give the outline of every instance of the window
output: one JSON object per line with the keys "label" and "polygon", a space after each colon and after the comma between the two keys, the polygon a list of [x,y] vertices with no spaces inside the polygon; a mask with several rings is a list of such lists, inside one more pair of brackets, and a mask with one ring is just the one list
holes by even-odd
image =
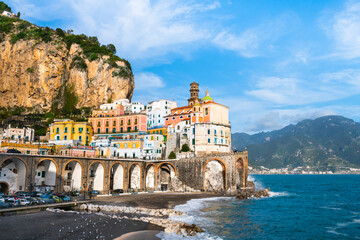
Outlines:
{"label": "window", "polygon": [[215,129],[214,131],[214,135],[216,135],[217,134]]}
{"label": "window", "polygon": [[109,121],[106,121],[106,125],[104,126],[108,127],[109,125]]}
{"label": "window", "polygon": [[128,125],[131,125],[131,119],[128,119]]}
{"label": "window", "polygon": [[209,137],[208,142],[209,144],[211,141]]}
{"label": "window", "polygon": [[180,116],[180,119],[184,118],[182,117],[184,116]]}
{"label": "window", "polygon": [[208,129],[208,134],[210,134],[210,129]]}
{"label": "window", "polygon": [[221,129],[221,135],[223,135],[223,131]]}
{"label": "window", "polygon": [[106,127],[106,133],[110,132],[109,131],[108,127],[107,129]]}
{"label": "window", "polygon": [[82,133],[83,129],[82,127],[80,128],[79,129],[79,133]]}
{"label": "window", "polygon": [[117,125],[116,124],[116,120],[113,121],[113,126]]}
{"label": "window", "polygon": [[97,133],[100,133],[100,128],[98,128],[97,131]]}
{"label": "window", "polygon": [[99,126],[100,128],[100,124],[101,124],[99,120],[97,123],[98,128]]}
{"label": "window", "polygon": [[67,140],[67,135],[65,135],[64,138],[64,140]]}
{"label": "window", "polygon": [[79,136],[79,141],[82,141],[82,136]]}
{"label": "window", "polygon": [[215,144],[217,144],[217,138],[213,139],[215,140]]}
{"label": "window", "polygon": [[120,125],[123,125],[123,120],[121,120]]}
{"label": "window", "polygon": [[87,128],[87,132],[89,135],[89,128]]}
{"label": "window", "polygon": [[111,132],[115,133],[116,132],[116,128],[113,128],[113,131]]}
{"label": "window", "polygon": [[123,127],[121,127],[120,131],[122,134],[123,130]]}
{"label": "window", "polygon": [[159,134],[159,131],[157,129],[156,134]]}
{"label": "window", "polygon": [[65,127],[64,132],[65,133],[67,133],[68,129],[69,128]]}
{"label": "window", "polygon": [[205,108],[205,115],[208,115],[208,108]]}
{"label": "window", "polygon": [[128,146],[127,142],[126,144],[125,142],[125,148],[129,147]]}
{"label": "window", "polygon": [[60,140],[60,136],[58,136],[60,135],[56,136],[56,140]]}
{"label": "window", "polygon": [[135,127],[135,131],[138,131],[138,129],[136,125]]}
{"label": "window", "polygon": [[136,148],[136,143],[133,143],[133,148]]}
{"label": "window", "polygon": [[192,139],[192,144],[195,145],[195,139]]}
{"label": "window", "polygon": [[131,127],[127,127],[127,132],[130,132],[131,131]]}
{"label": "window", "polygon": [[172,117],[173,120],[175,120],[175,117]]}
{"label": "window", "polygon": [[86,142],[89,142],[89,138],[90,137],[86,136]]}
{"label": "window", "polygon": [[73,126],[72,131],[74,134],[75,132],[75,128]]}
{"label": "window", "polygon": [[165,109],[168,109],[167,105],[166,107],[165,105]]}
{"label": "window", "polygon": [[138,122],[138,119],[136,117],[135,119],[135,124],[139,123]]}
{"label": "window", "polygon": [[43,171],[41,173],[41,177],[44,178],[45,178],[45,173],[47,172]]}
{"label": "window", "polygon": [[166,121],[168,121],[168,118],[166,118]]}
{"label": "window", "polygon": [[195,128],[193,128],[193,134],[195,134]]}
{"label": "window", "polygon": [[160,134],[162,134],[162,130],[160,130]]}
{"label": "window", "polygon": [[57,128],[56,131],[56,133],[59,133],[59,128]]}

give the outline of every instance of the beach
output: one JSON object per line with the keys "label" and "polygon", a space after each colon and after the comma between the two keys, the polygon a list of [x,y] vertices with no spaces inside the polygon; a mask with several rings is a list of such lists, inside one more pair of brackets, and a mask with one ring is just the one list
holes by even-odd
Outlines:
{"label": "beach", "polygon": [[[70,239],[117,239],[157,239],[156,234],[165,229],[157,225],[131,219],[137,214],[123,214],[127,218],[113,218],[109,215],[105,215],[101,213],[73,211],[60,211],[62,212],[46,211],[24,215],[17,215],[2,217],[0,219],[0,239]],[[92,204],[104,205],[134,207],[152,209],[172,209],[177,205],[183,204],[192,199],[207,198],[221,196],[216,194],[204,193],[142,193],[134,194],[114,196],[105,196],[97,197]]]}

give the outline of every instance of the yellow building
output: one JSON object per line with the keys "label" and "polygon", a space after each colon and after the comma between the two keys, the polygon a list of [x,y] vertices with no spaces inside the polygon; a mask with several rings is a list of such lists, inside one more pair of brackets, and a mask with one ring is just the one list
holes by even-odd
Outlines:
{"label": "yellow building", "polygon": [[114,141],[110,144],[112,144],[113,151],[112,155],[117,157],[126,158],[141,158],[142,156],[142,150],[144,146],[144,142],[143,139],[129,139],[127,140],[122,140]]}
{"label": "yellow building", "polygon": [[87,122],[75,122],[69,119],[62,119],[60,120],[55,120],[50,126],[50,138],[49,142],[59,145],[88,145],[93,135],[93,130],[91,124]]}
{"label": "yellow building", "polygon": [[167,128],[165,127],[161,128],[152,128],[147,130],[147,134],[150,135],[156,134],[160,134],[164,136],[164,142],[166,142],[167,136]]}

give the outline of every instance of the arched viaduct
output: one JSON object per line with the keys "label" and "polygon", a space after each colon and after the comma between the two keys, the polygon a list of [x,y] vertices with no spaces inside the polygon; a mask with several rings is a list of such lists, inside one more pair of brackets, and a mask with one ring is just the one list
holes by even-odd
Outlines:
{"label": "arched viaduct", "polygon": [[40,188],[50,189],[59,192],[77,190],[81,191],[91,189],[106,194],[115,189],[143,191],[158,190],[164,189],[175,176],[182,182],[183,186],[188,186],[195,190],[216,191],[231,189],[240,189],[246,187],[248,172],[248,160],[247,151],[235,154],[219,155],[208,155],[201,157],[196,157],[177,160],[158,160],[154,161],[133,159],[80,158],[76,157],[14,154],[0,153],[0,192],[12,193],[18,191],[33,191]]}

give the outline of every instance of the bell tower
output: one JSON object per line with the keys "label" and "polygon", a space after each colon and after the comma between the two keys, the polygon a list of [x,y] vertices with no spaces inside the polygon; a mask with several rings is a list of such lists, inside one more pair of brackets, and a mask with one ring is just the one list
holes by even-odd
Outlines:
{"label": "bell tower", "polygon": [[196,100],[197,100],[200,104],[201,100],[199,97],[199,87],[198,89],[199,84],[195,82],[194,82],[190,84],[191,88],[190,89],[190,98],[188,100],[188,105],[190,106],[194,105]]}

